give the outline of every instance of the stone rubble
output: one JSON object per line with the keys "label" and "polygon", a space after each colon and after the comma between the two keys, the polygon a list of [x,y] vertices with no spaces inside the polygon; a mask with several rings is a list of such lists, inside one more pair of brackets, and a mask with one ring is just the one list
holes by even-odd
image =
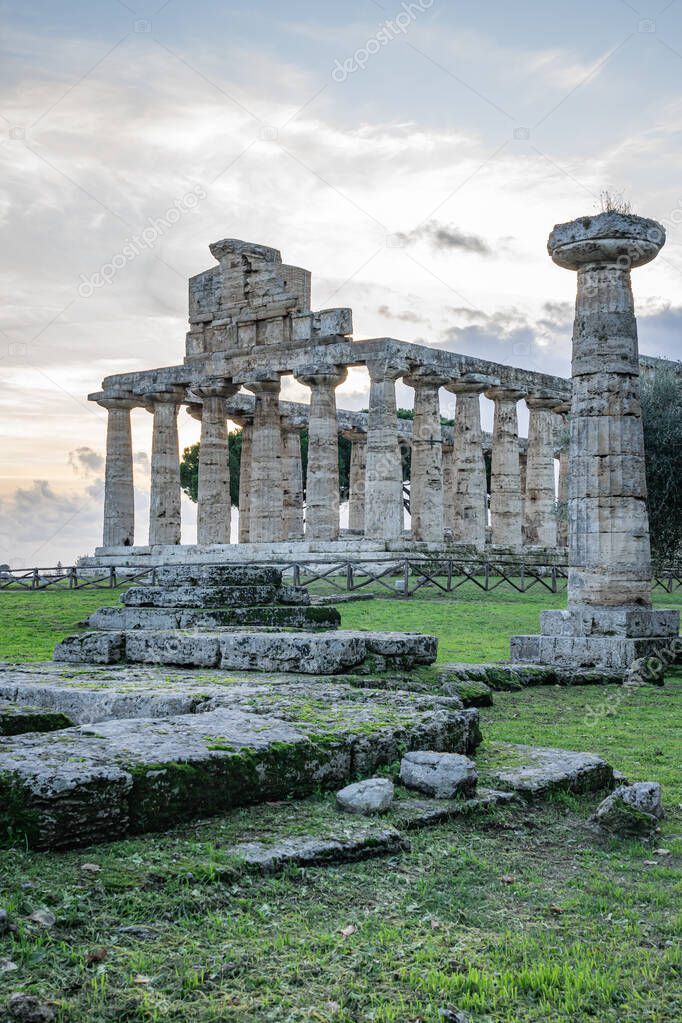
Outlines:
{"label": "stone rubble", "polygon": [[336,799],[338,808],[348,813],[367,815],[384,812],[390,808],[394,798],[394,787],[391,781],[385,778],[373,778],[350,784],[337,792]]}
{"label": "stone rubble", "polygon": [[641,782],[630,785],[620,785],[601,803],[589,821],[607,832],[618,834],[626,837],[647,836],[655,832],[661,819],[664,815],[661,797],[661,785],[654,782]]}
{"label": "stone rubble", "polygon": [[400,780],[407,788],[414,789],[436,798],[471,797],[475,795],[478,776],[474,762],[465,756],[449,753],[420,750],[408,753],[402,758],[400,766]]}

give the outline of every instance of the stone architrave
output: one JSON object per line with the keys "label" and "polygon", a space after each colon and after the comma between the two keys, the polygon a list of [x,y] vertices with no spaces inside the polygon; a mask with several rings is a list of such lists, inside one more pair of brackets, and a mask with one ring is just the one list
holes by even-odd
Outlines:
{"label": "stone architrave", "polygon": [[239,487],[239,510],[238,543],[248,543],[250,539],[250,501],[253,425],[252,420],[242,420],[241,449]]}
{"label": "stone architrave", "polygon": [[311,388],[309,416],[309,432],[306,486],[306,520],[305,535],[308,540],[335,541],[339,535],[339,493],[338,432],[335,390],[346,379],[347,369],[332,367],[309,367],[296,374],[298,381]]}
{"label": "stone architrave", "polygon": [[283,505],[281,417],[279,405],[280,381],[278,377],[249,382],[243,385],[255,394],[251,462],[250,491],[250,516],[249,539],[251,543],[265,543],[280,542],[283,538]]}
{"label": "stone architrave", "polygon": [[447,523],[452,531],[453,542],[470,545],[481,551],[485,547],[487,518],[487,483],[480,410],[480,395],[497,381],[470,373],[458,380],[451,381],[446,388],[456,396],[453,450],[452,454],[453,474],[453,490],[451,516]]}
{"label": "stone architrave", "polygon": [[528,445],[526,464],[526,479],[524,493],[524,541],[526,545],[554,549],[557,545],[557,525],[554,456],[554,410],[560,402],[555,397],[543,395],[530,395],[525,398],[529,411]]}
{"label": "stone architrave", "polygon": [[282,416],[283,473],[283,497],[284,539],[293,540],[302,540],[304,536],[302,459],[301,454],[301,425]]}
{"label": "stone architrave", "polygon": [[363,532],[365,517],[365,490],[367,434],[359,430],[344,431],[344,436],[351,441],[351,452],[349,474],[349,517],[348,528],[355,532]]}
{"label": "stone architrave", "polygon": [[663,227],[653,220],[611,212],[555,226],[547,246],[555,264],[578,272],[572,365],[573,387],[569,451],[569,575],[567,611],[546,611],[541,614],[541,635],[512,638],[512,659],[576,666],[593,666],[626,671],[634,661],[656,654],[669,663],[679,642],[679,613],[651,608],[651,569],[642,422],[639,395],[639,364],[637,334],[630,271],[653,260],[666,240]]}
{"label": "stone architrave", "polygon": [[439,390],[446,380],[428,371],[415,370],[403,381],[415,390],[412,436],[410,497],[411,525],[412,539],[437,544],[443,544],[444,526],[443,462]]}
{"label": "stone architrave", "polygon": [[140,403],[138,399],[131,397],[103,397],[97,403],[108,411],[106,445],[103,547],[133,546],[134,542],[134,487],[132,441],[130,411]]}
{"label": "stone architrave", "polygon": [[149,545],[165,544],[176,545],[181,541],[181,499],[177,418],[179,407],[185,396],[184,388],[178,387],[145,395],[145,404],[153,414],[149,534]]}
{"label": "stone architrave", "polygon": [[193,388],[193,393],[202,399],[201,430],[198,481],[197,544],[226,544],[230,543],[231,509],[227,419],[225,401],[237,393],[240,386],[222,381],[217,381]]}
{"label": "stone architrave", "polygon": [[376,540],[394,540],[402,535],[404,518],[402,464],[398,437],[395,380],[405,372],[384,360],[367,362],[370,379],[370,387],[366,463],[365,506],[365,538]]}
{"label": "stone architrave", "polygon": [[520,471],[517,402],[526,395],[521,390],[497,386],[486,390],[486,396],[492,399],[495,404],[491,462],[491,484],[490,507],[493,545],[519,551],[522,545],[522,503]]}

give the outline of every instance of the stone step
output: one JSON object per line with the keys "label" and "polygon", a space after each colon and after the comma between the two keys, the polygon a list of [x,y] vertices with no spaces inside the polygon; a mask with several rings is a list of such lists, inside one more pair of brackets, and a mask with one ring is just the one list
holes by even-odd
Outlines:
{"label": "stone step", "polygon": [[262,606],[274,603],[289,606],[308,606],[311,602],[310,594],[304,587],[284,586],[279,587],[269,584],[259,584],[239,586],[206,586],[189,584],[175,587],[145,586],[132,587],[122,594],[121,600],[124,605],[132,607],[171,607],[194,608]]}
{"label": "stone step", "polygon": [[268,585],[279,587],[282,582],[282,574],[280,570],[264,565],[214,565],[207,564],[203,565],[167,565],[154,569],[154,585],[162,587],[195,586],[222,586],[232,587],[239,586]]}
{"label": "stone step", "polygon": [[50,732],[70,727],[74,723],[64,713],[48,708],[37,706],[23,705],[12,702],[7,702],[0,698],[0,736],[10,736],[35,732]]}
{"label": "stone step", "polygon": [[218,879],[231,880],[236,872],[245,871],[267,875],[280,873],[290,866],[309,867],[321,867],[359,861],[381,856],[396,855],[410,850],[410,843],[396,828],[383,826],[355,828],[348,834],[325,837],[306,835],[283,837],[271,844],[265,844],[257,841],[243,842],[228,848],[225,854],[235,860],[235,865],[218,870]]}
{"label": "stone step", "polygon": [[620,635],[606,636],[521,635],[510,638],[510,657],[513,662],[527,662],[562,669],[598,669],[603,671],[624,674],[629,666],[638,659],[666,655],[671,645],[670,637],[629,638]]}
{"label": "stone step", "polygon": [[488,745],[476,759],[479,777],[495,787],[515,792],[527,799],[539,798],[553,791],[565,791],[577,794],[596,791],[613,786],[614,772],[610,765],[596,754],[553,748],[538,747],[509,743],[498,742]]}
{"label": "stone step", "polygon": [[404,749],[414,749],[425,743],[432,749],[471,752],[480,738],[476,710],[459,710],[444,698],[362,693],[343,686],[291,686],[289,691],[256,684],[234,695],[226,688],[223,705],[202,713],[164,717],[109,720],[53,733],[0,739],[0,840],[19,837],[35,848],[66,848],[170,827],[198,817],[208,816],[249,804],[309,794],[319,788],[339,789],[357,773],[370,773],[396,759]]}
{"label": "stone step", "polygon": [[328,633],[312,632],[266,632],[239,630],[228,632],[134,630],[130,632],[92,632],[67,638],[55,648],[54,660],[67,662],[107,664],[123,662],[176,665],[180,666],[330,675],[350,671],[374,671],[432,663],[437,655],[437,638],[418,634],[333,631]]}
{"label": "stone step", "polygon": [[269,605],[212,609],[214,610],[143,607],[105,607],[92,614],[87,622],[93,629],[121,631],[140,629],[164,630],[179,629],[191,629],[210,630],[239,627],[262,627],[282,629],[336,629],[340,623],[340,615],[334,607],[290,606]]}

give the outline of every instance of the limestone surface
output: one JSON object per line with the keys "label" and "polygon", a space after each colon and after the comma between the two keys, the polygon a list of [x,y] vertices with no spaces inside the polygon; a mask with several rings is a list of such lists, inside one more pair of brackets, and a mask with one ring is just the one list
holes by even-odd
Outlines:
{"label": "limestone surface", "polygon": [[373,778],[350,784],[336,793],[337,806],[348,813],[366,815],[383,812],[391,806],[394,798],[394,788],[392,783],[389,779],[381,778]]}
{"label": "limestone surface", "polygon": [[[594,754],[560,749],[536,747],[506,743],[495,743],[491,757],[499,762],[486,767],[483,776],[497,787],[517,792],[525,798],[535,798],[555,790],[560,790],[578,793],[597,791],[611,785],[613,778],[613,770],[602,758]],[[487,758],[483,758],[484,766]]]}
{"label": "limestone surface", "polygon": [[454,798],[458,796],[470,797],[475,794],[478,774],[474,763],[466,756],[454,754],[420,750],[408,753],[401,759],[400,772],[401,782],[408,788],[415,789],[437,798]]}
{"label": "limestone surface", "polygon": [[590,821],[606,831],[628,836],[645,836],[655,831],[664,813],[661,798],[661,785],[654,782],[642,782],[629,785],[620,785],[600,804]]}

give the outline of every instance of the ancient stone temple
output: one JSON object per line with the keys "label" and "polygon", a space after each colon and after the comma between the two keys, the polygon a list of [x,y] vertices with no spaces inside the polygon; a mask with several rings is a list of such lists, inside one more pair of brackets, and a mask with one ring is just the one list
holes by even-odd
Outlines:
{"label": "ancient stone temple", "polygon": [[[256,555],[264,543],[300,554],[314,546],[340,550],[441,549],[448,543],[470,550],[520,551],[524,545],[556,552],[554,465],[563,424],[557,410],[571,398],[568,380],[387,338],[353,341],[350,308],[311,310],[311,273],[283,262],[277,249],[228,238],[209,246],[218,264],[189,281],[189,326],[184,364],[105,378],[102,391],[89,396],[108,411],[103,548],[97,550],[96,563],[117,565],[174,560],[240,560]],[[197,544],[180,547],[180,493],[177,421],[182,406],[201,422]],[[144,409],[153,416],[149,540],[146,546],[135,546],[131,409]],[[230,536],[230,487],[227,451],[227,420],[243,427],[238,536]],[[335,393],[351,367],[365,366],[369,375],[368,414],[338,410]],[[352,439],[349,530],[340,531],[337,454],[339,432]],[[400,445],[411,446],[411,531],[405,531]],[[399,378],[414,389],[415,422],[397,419],[395,385]],[[280,401],[281,379],[291,375],[311,390],[309,406]],[[456,396],[455,427],[441,426],[440,389]],[[310,430],[305,511],[301,478],[300,432]],[[528,441],[518,436],[517,402],[526,400],[532,424]],[[481,430],[481,400],[495,404],[493,436]],[[488,499],[484,454],[493,462]],[[529,448],[524,481],[521,467]]]}
{"label": "ancient stone temple", "polygon": [[567,611],[544,611],[541,616],[541,635],[512,639],[512,659],[563,665],[627,668],[635,659],[665,650],[679,633],[679,612],[651,609],[651,565],[643,435],[639,391],[639,354],[630,271],[653,260],[666,240],[663,226],[649,219],[609,212],[556,226],[549,237],[548,250],[556,265],[578,272],[577,294],[573,341],[573,385],[568,466],[569,579]]}

